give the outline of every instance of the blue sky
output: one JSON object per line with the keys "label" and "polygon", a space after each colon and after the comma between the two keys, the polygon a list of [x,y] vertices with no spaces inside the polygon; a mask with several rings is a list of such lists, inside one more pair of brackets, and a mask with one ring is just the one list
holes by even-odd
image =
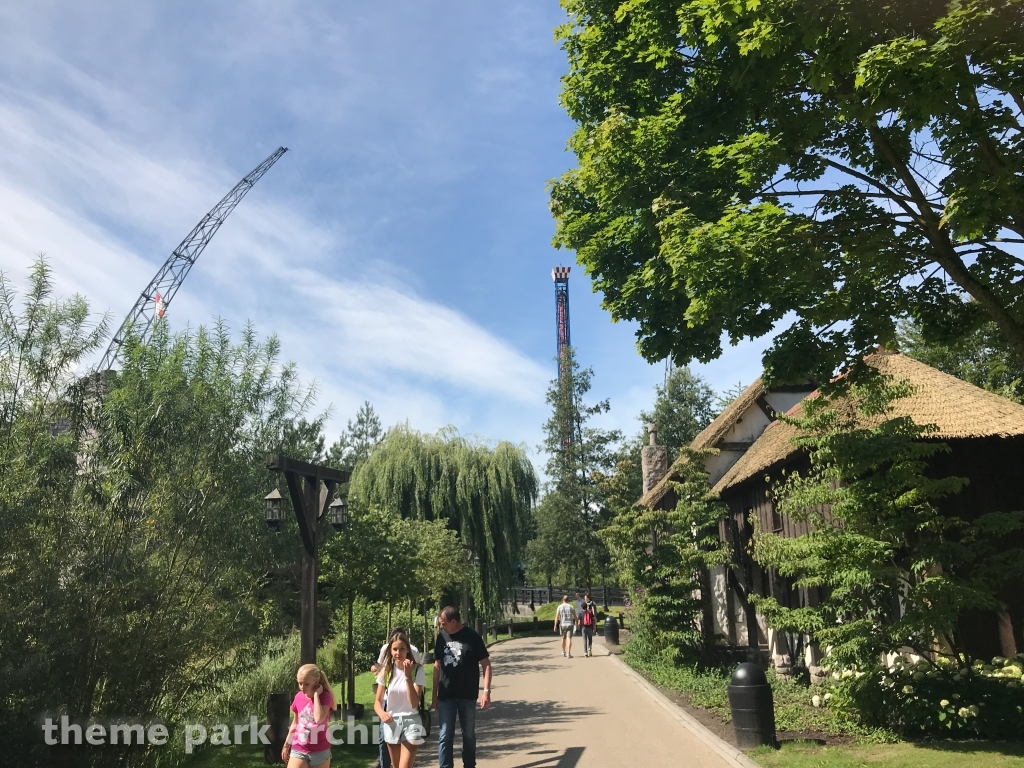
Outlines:
{"label": "blue sky", "polygon": [[[332,408],[331,440],[363,400],[371,400],[387,425],[406,420],[426,432],[451,424],[464,434],[538,445],[546,412],[543,393],[554,371],[554,300],[550,269],[575,259],[553,249],[545,183],[573,164],[564,144],[574,127],[557,102],[566,58],[553,41],[553,28],[565,19],[555,0],[512,2],[393,0],[387,3],[128,3],[6,3],[0,10],[0,270],[21,286],[34,253],[46,252],[61,293],[80,292],[118,323],[171,250],[228,188],[279,145],[291,148],[228,219],[195,267],[167,313],[176,328],[224,318],[235,332],[250,318],[261,334],[278,333],[287,356],[320,388],[319,406]],[[649,406],[664,366],[646,364],[635,351],[633,326],[612,323],[579,267],[570,277],[571,330],[581,363],[595,368],[594,396],[612,400],[604,425],[634,431],[638,409]],[[759,374],[761,344],[743,344],[698,371],[719,390]]]}

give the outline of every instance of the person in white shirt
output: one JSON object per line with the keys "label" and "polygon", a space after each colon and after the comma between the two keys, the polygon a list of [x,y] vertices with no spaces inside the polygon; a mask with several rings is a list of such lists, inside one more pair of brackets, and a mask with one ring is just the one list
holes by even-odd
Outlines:
{"label": "person in white shirt", "polygon": [[[378,658],[376,663],[371,665],[370,671],[376,674],[384,664],[389,650],[390,645],[393,639],[400,634],[408,637],[409,633],[402,627],[395,627],[390,632],[386,643],[381,646]],[[410,645],[411,657],[409,663],[422,664],[422,659],[419,649],[414,645]]]}
{"label": "person in white shirt", "polygon": [[576,625],[577,615],[574,605],[570,603],[568,595],[563,595],[562,602],[557,608],[554,623],[554,631],[561,634],[561,644],[563,657],[572,658],[571,651],[573,634]]}
{"label": "person in white shirt", "polygon": [[413,661],[410,655],[411,645],[408,636],[399,633],[390,643],[389,653],[377,675],[378,686],[374,705],[374,709],[381,721],[381,739],[386,742],[391,764],[397,768],[410,768],[414,764],[417,751],[424,742],[425,732],[418,710],[421,703],[425,685],[425,673],[422,665]]}
{"label": "person in white shirt", "polygon": [[[394,627],[389,634],[388,641],[382,646],[376,663],[371,665],[370,669],[372,673],[377,674],[384,665],[387,658],[390,654],[390,645],[395,638],[401,635],[409,635],[403,627]],[[390,759],[390,754],[386,742],[382,739],[379,745],[379,760],[380,768],[393,768]],[[410,644],[411,656],[404,661],[404,665],[409,667],[422,663],[420,653],[416,646]],[[382,703],[387,707],[387,699]]]}

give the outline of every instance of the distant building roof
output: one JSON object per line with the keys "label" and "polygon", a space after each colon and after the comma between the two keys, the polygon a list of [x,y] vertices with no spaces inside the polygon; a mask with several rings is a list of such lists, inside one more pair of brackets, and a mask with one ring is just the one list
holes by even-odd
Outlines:
{"label": "distant building roof", "polygon": [[[918,425],[935,424],[939,429],[929,437],[944,439],[956,439],[990,437],[1007,437],[1024,435],[1024,406],[900,354],[877,353],[864,358],[868,364],[898,380],[907,380],[916,387],[913,395],[894,401],[892,413],[886,417],[910,416]],[[754,443],[714,486],[714,492],[720,493],[780,464],[799,450],[792,442],[797,433],[795,427],[777,420],[769,425]],[[798,404],[786,415],[798,415],[802,406]]]}

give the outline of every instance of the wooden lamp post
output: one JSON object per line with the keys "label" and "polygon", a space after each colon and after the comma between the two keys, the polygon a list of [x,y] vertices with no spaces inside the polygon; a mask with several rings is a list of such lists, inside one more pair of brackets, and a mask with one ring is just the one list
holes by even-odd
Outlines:
{"label": "wooden lamp post", "polygon": [[[282,455],[267,455],[266,468],[284,474],[299,527],[303,546],[300,566],[301,578],[301,617],[300,621],[301,647],[300,664],[316,663],[316,626],[317,556],[321,524],[338,484],[349,482],[350,472],[296,460]],[[265,498],[265,517],[270,530],[279,530],[281,518],[281,494],[275,490]],[[331,522],[335,528],[343,527],[347,520],[347,510],[342,502],[340,506],[332,505]]]}

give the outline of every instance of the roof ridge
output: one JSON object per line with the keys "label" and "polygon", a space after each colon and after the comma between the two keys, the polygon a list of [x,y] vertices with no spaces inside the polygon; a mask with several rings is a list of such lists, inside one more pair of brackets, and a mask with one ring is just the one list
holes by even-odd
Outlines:
{"label": "roof ridge", "polygon": [[[1009,399],[897,352],[883,352],[865,355],[864,360],[882,373],[910,382],[915,388],[913,394],[894,402],[890,417],[908,416],[919,424],[935,424],[939,430],[929,435],[929,439],[962,439],[1024,436],[1024,406]],[[751,446],[714,486],[716,494],[743,482],[781,462],[800,449],[792,444],[789,438],[796,435],[797,429],[783,421],[777,421],[767,427]],[[786,413],[787,418],[798,414],[806,398]],[[771,429],[776,424],[785,425],[788,429]],[[807,396],[817,396],[819,389]]]}

